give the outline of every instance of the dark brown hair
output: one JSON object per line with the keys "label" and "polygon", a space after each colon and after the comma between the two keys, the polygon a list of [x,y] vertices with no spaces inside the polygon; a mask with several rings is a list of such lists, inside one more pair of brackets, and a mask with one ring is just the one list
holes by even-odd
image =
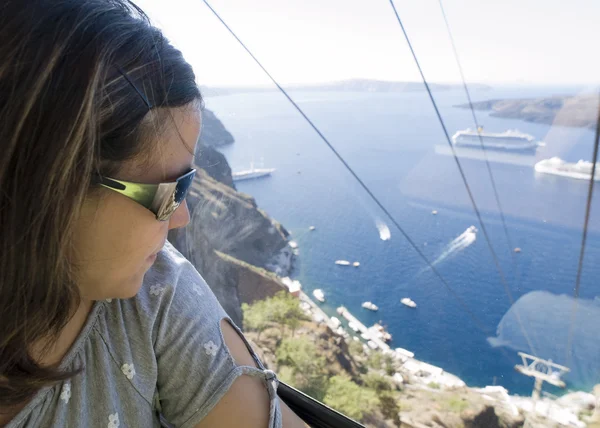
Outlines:
{"label": "dark brown hair", "polygon": [[[74,279],[74,268],[69,259],[73,228],[95,173],[113,174],[121,162],[148,152],[149,148],[142,137],[149,127],[160,126],[166,115],[147,114],[156,108],[184,106],[201,99],[193,71],[180,54],[149,21],[142,11],[127,0],[1,0],[0,5],[0,396],[0,406],[8,406],[27,400],[40,388],[74,375],[38,365],[31,355],[31,345],[43,339],[56,337],[79,303],[79,296]],[[146,120],[151,116],[157,118],[158,123]]]}

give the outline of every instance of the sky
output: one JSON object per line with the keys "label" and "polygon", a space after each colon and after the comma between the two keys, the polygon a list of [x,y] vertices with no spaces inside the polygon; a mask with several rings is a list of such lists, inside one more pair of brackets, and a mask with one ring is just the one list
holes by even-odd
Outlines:
{"label": "sky", "polygon": [[[284,84],[325,82],[356,78],[396,81],[421,81],[417,69],[388,0],[208,0],[211,5],[277,80]],[[595,85],[600,84],[600,56],[595,47],[600,38],[600,0],[442,0],[467,82],[492,84]],[[201,0],[134,0],[179,49],[193,66],[200,84],[210,86],[266,85],[271,82]],[[460,77],[438,0],[396,0],[395,4],[428,80],[432,82],[460,82]]]}

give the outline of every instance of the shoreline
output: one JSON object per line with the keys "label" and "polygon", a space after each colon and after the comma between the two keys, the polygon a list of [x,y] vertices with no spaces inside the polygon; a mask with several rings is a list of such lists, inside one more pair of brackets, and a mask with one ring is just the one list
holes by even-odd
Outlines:
{"label": "shoreline", "polygon": [[[342,309],[340,315],[347,320],[346,325],[350,322],[354,323],[367,339],[360,338],[348,332],[348,329],[341,326],[336,326],[337,323],[333,322],[330,316],[324,311],[304,292],[300,290],[299,295],[300,300],[309,304],[311,309],[310,315],[313,321],[317,323],[324,323],[329,327],[333,334],[337,335],[347,340],[356,340],[361,341],[363,345],[363,349],[366,353],[379,350],[385,355],[391,355],[394,359],[400,363],[405,370],[414,376],[419,378],[423,384],[437,383],[448,388],[459,388],[467,386],[465,382],[457,376],[445,371],[441,368],[414,358],[414,353],[403,348],[397,348],[393,349],[376,335],[376,331],[372,327],[368,328],[355,317],[343,306],[339,307],[338,310]],[[372,348],[366,344],[370,340],[378,347]]]}
{"label": "shoreline", "polygon": [[[531,413],[546,418],[562,425],[583,428],[587,426],[578,416],[585,406],[582,404],[597,401],[593,394],[582,391],[568,393],[561,397],[554,397],[547,393],[542,393],[543,397],[537,400],[529,396],[511,395],[507,389],[500,385],[487,385],[483,387],[473,387],[468,385],[457,376],[448,372],[441,368],[415,358],[414,353],[402,348],[393,349],[382,340],[373,341],[379,346],[374,350],[368,346],[357,336],[351,336],[347,330],[333,322],[330,317],[313,299],[303,292],[301,284],[298,293],[298,298],[310,306],[310,311],[305,311],[315,323],[325,323],[330,329],[332,333],[346,340],[358,340],[363,342],[363,351],[367,353],[378,349],[385,355],[391,355],[409,375],[409,379],[405,379],[405,375],[397,372],[391,377],[398,383],[403,383],[408,386],[432,390],[432,384],[438,385],[435,389],[458,390],[466,388],[481,394],[484,399],[516,417],[520,412]],[[360,330],[366,330],[366,334],[372,334],[371,330],[358,321],[347,309],[342,306],[346,314],[351,316],[351,321],[359,326]],[[338,332],[340,328],[344,331],[345,335]]]}
{"label": "shoreline", "polygon": [[[507,389],[500,385],[487,385],[483,387],[473,387],[468,385],[459,377],[446,371],[442,368],[417,359],[411,351],[401,348],[393,348],[378,336],[376,327],[367,327],[356,318],[344,305],[336,308],[341,319],[334,320],[303,289],[301,283],[287,276],[280,279],[287,291],[299,299],[301,307],[314,323],[327,325],[332,334],[342,339],[347,343],[353,340],[361,342],[365,355],[378,350],[385,355],[390,355],[400,366],[402,374],[396,370],[392,378],[395,383],[404,385],[409,388],[425,389],[434,392],[438,390],[469,390],[480,394],[486,402],[514,416],[521,414],[544,418],[564,426],[583,428],[587,425],[579,419],[579,414],[584,411],[590,403],[597,403],[594,394],[583,391],[570,392],[561,397],[554,397],[547,393],[543,393],[541,398],[536,400],[530,396],[511,395]],[[287,250],[284,266],[274,266],[280,273],[285,271],[288,275],[292,272],[295,259],[299,254],[298,245],[294,240],[280,251],[277,258]],[[358,335],[348,326],[349,322],[358,328]]]}

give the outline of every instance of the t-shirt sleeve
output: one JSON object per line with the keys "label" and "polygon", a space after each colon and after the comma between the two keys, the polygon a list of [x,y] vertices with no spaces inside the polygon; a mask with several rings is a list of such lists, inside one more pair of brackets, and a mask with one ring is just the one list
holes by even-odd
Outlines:
{"label": "t-shirt sleeve", "polygon": [[203,419],[225,394],[238,376],[245,374],[262,377],[271,399],[271,427],[281,426],[281,415],[272,372],[265,370],[255,354],[250,350],[259,367],[237,366],[224,341],[220,326],[221,320],[226,319],[241,334],[227,315],[206,283],[194,267],[168,242],[156,262],[161,264],[149,284],[150,297],[157,297],[160,301],[153,332],[154,348],[157,365],[157,388],[161,414],[168,422],[176,427],[193,427]]}

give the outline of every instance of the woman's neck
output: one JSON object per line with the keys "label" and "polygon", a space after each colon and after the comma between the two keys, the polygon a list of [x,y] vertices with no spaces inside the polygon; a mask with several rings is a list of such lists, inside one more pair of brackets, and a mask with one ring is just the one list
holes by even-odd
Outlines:
{"label": "woman's neck", "polygon": [[69,320],[50,344],[47,340],[40,341],[32,347],[32,355],[41,366],[58,366],[73,344],[79,335],[85,323],[93,305],[93,301],[82,299],[78,307]]}

